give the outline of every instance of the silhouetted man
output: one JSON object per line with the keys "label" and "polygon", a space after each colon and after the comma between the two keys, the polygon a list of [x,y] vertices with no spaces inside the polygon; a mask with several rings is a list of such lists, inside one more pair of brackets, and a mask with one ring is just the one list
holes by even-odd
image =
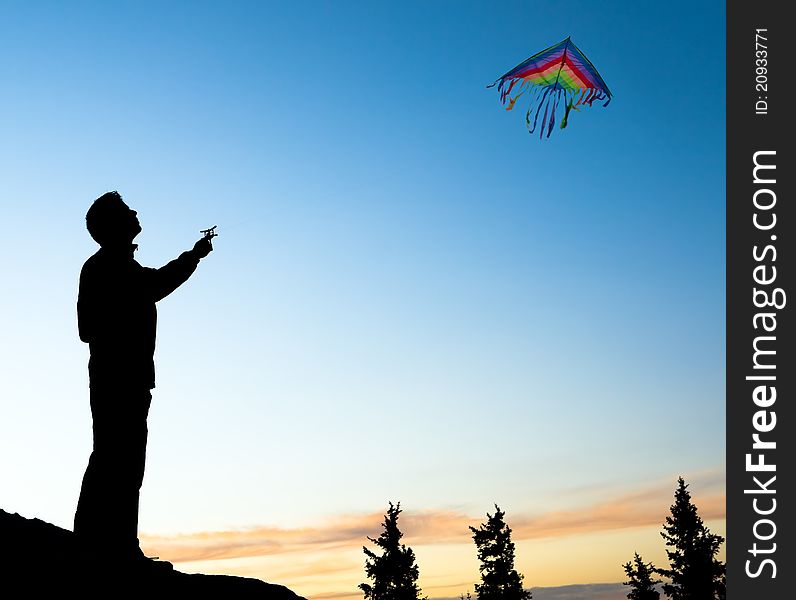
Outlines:
{"label": "silhouetted man", "polygon": [[142,230],[135,211],[129,208],[116,191],[106,193],[93,202],[86,215],[87,230],[101,248],[85,262],[81,272],[77,308],[80,340],[89,344],[90,352],[89,364],[90,400],[93,423],[93,448],[84,477],[74,523],[74,531],[84,546],[115,562],[144,566],[153,564],[140,550],[137,536],[140,489],[144,475],[147,434],[147,417],[155,381],[153,356],[156,336],[156,303],[171,293],[191,276],[198,264],[213,249],[209,237],[199,240],[193,248],[159,269],[142,267],[132,256],[136,248],[132,241]]}

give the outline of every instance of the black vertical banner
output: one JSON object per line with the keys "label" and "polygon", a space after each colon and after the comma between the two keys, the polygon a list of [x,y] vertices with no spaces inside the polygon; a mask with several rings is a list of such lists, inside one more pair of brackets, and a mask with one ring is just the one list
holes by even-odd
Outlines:
{"label": "black vertical banner", "polygon": [[782,600],[793,597],[794,543],[793,517],[796,482],[796,416],[794,390],[796,363],[793,358],[794,330],[791,303],[795,302],[793,238],[796,234],[793,145],[796,134],[793,126],[796,28],[786,14],[792,5],[781,0],[730,1],[727,5],[727,595],[729,600]]}

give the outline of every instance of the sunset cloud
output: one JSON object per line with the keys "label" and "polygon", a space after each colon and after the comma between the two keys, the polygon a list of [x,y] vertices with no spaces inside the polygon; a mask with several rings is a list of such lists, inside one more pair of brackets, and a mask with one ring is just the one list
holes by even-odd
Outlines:
{"label": "sunset cloud", "polygon": [[[542,512],[523,511],[514,506],[503,506],[517,549],[517,567],[528,576],[525,583],[536,586],[538,599],[577,598],[584,600],[620,600],[624,596],[614,583],[623,579],[621,565],[637,550],[657,561],[666,560],[658,533],[672,503],[677,475],[634,489],[618,489],[607,486],[562,492],[567,506]],[[362,545],[373,546],[366,538],[379,536],[386,506],[375,512],[334,516],[318,524],[289,528],[266,526],[168,536],[141,536],[145,552],[179,564],[179,569],[189,572],[224,573],[276,581],[313,600],[362,600],[357,585],[364,580]],[[420,566],[420,584],[425,594],[434,599],[456,598],[472,588],[479,575],[469,526],[478,526],[495,507],[487,505],[479,515],[457,509],[413,510],[405,506],[399,520],[405,543],[414,549]],[[716,470],[686,476],[694,500],[704,521],[719,521],[725,518],[724,471]],[[571,504],[572,495],[585,501],[580,506]]]}
{"label": "sunset cloud", "polygon": [[[319,525],[296,528],[284,528],[264,526],[224,531],[195,533],[172,536],[142,536],[142,542],[148,552],[175,562],[188,562],[273,556],[289,553],[315,553],[359,548],[367,542],[367,536],[377,537],[384,512],[380,510],[365,514],[336,516]],[[508,513],[507,520],[513,532],[512,536],[515,541],[583,535],[590,533],[660,525],[672,504],[674,483],[668,481],[641,489],[622,493],[611,498],[568,510],[554,510],[538,514]],[[454,510],[405,510],[401,516],[401,527],[408,545],[471,544],[471,535],[467,526],[476,526],[485,519],[485,514],[473,515]],[[708,521],[725,518],[725,498],[723,480],[711,472],[695,478],[701,491],[694,499],[702,518]],[[486,507],[485,513],[494,511],[494,507]]]}

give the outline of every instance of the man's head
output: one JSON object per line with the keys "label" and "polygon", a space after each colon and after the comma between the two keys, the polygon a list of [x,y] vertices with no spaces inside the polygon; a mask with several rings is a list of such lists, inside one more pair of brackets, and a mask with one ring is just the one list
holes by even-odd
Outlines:
{"label": "man's head", "polygon": [[88,231],[94,240],[102,246],[114,246],[130,244],[135,237],[142,230],[135,211],[127,206],[118,192],[112,191],[104,194],[93,202],[86,215],[86,223]]}

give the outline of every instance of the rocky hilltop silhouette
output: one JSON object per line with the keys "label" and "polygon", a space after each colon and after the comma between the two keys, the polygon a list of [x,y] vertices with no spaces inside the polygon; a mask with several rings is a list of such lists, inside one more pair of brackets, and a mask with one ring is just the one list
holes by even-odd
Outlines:
{"label": "rocky hilltop silhouette", "polygon": [[221,575],[189,574],[173,570],[160,570],[156,572],[131,571],[103,562],[101,555],[89,555],[79,550],[72,532],[37,519],[30,519],[0,510],[0,598],[72,598],[133,598],[137,595],[148,598],[170,597],[179,598],[199,598],[208,597],[249,600],[305,600],[286,587],[251,578]]}

